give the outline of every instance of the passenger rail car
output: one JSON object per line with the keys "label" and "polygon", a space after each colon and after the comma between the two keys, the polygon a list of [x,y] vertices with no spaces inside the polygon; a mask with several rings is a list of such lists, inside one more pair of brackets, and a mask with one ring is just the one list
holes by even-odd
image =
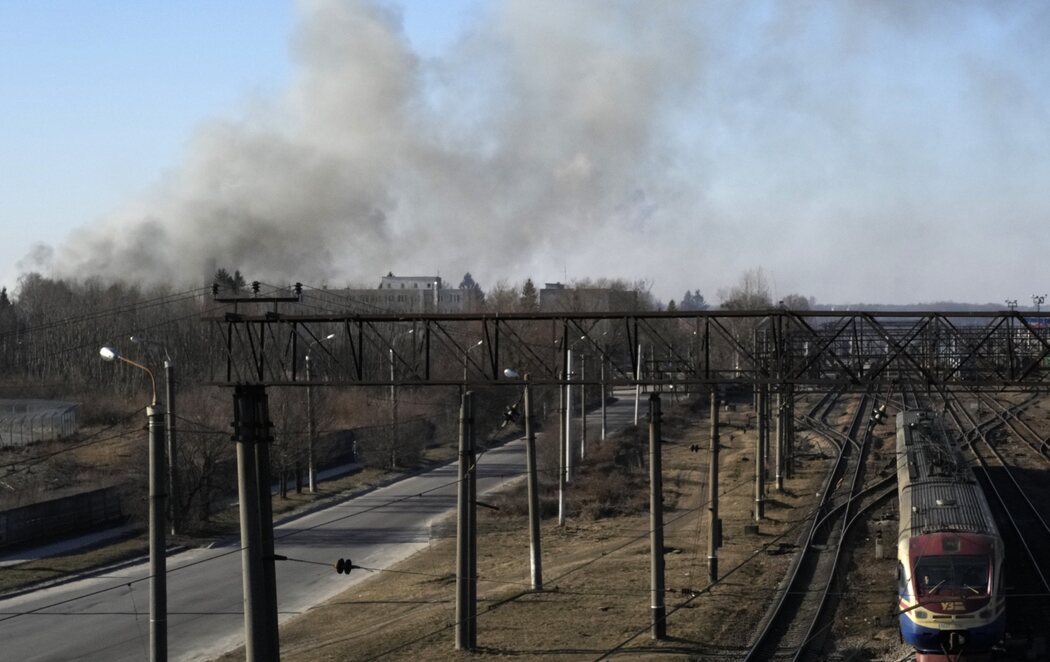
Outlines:
{"label": "passenger rail car", "polygon": [[897,572],[901,638],[916,649],[917,662],[990,660],[992,647],[1003,638],[1005,626],[1005,598],[1002,583],[1003,544],[983,492],[947,430],[941,416],[925,410],[904,411],[897,415],[897,465],[900,512]]}

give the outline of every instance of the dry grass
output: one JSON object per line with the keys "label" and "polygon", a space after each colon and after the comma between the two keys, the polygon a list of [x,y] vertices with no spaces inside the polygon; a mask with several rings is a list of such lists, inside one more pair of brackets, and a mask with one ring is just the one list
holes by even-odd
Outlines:
{"label": "dry grass", "polygon": [[148,555],[148,543],[146,535],[140,534],[129,538],[72,553],[31,561],[17,565],[0,568],[0,593],[6,593],[42,583],[66,578],[72,574],[79,574],[89,569],[100,568],[124,561]]}
{"label": "dry grass", "polygon": [[[525,660],[590,660],[622,644],[622,654],[641,659],[735,658],[753,631],[789,561],[791,555],[768,553],[795,539],[801,514],[806,512],[827,465],[822,460],[804,463],[783,494],[771,500],[759,535],[742,533],[752,516],[754,433],[744,428],[744,416],[730,414],[724,431],[721,483],[724,545],[719,552],[721,581],[711,584],[707,579],[706,452],[691,454],[689,445],[707,438],[707,422],[685,417],[675,422],[673,413],[666,419],[664,452],[666,576],[669,640],[654,643],[649,636],[650,609],[647,477],[640,484],[629,471],[603,469],[573,484],[570,493],[574,509],[565,529],[547,518],[542,529],[545,591],[534,594],[529,588],[527,524],[522,509],[480,510],[478,650],[473,657],[512,657]],[[282,658],[289,660],[366,660],[370,659],[457,660],[465,656],[454,650],[455,540],[435,540],[429,548],[282,627]],[[501,497],[501,503],[523,503],[521,487]],[[601,505],[611,499],[617,503],[612,517]],[[224,655],[223,660],[242,659],[242,651]]]}

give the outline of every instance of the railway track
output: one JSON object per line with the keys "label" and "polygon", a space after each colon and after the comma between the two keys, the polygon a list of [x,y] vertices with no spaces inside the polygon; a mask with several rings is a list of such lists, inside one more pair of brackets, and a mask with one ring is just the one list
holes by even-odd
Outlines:
{"label": "railway track", "polygon": [[[980,423],[963,407],[961,417],[954,408],[948,408],[956,426],[967,435],[970,449],[976,461],[975,474],[992,508],[1003,538],[1007,556],[1006,575],[1008,633],[1023,632],[1033,627],[1044,627],[1050,620],[1050,565],[1047,560],[1046,550],[1050,549],[1050,523],[1019,480],[1007,459],[987,438],[990,431],[1017,419],[1016,411],[1028,405],[1028,401],[1007,407],[1000,404],[996,417]],[[1010,426],[1017,436],[1017,428]]]}
{"label": "railway track", "polygon": [[977,396],[980,402],[986,404],[995,416],[1014,433],[1014,437],[1022,442],[1024,446],[1031,450],[1045,462],[1050,464],[1050,446],[1044,438],[1032,428],[1030,424],[1020,416],[1020,412],[1027,408],[1039,395],[1032,393],[1025,401],[1014,406],[1005,406],[995,398],[987,394],[978,392]]}
{"label": "railway track", "polygon": [[864,488],[863,480],[867,434],[858,442],[873,397],[864,395],[847,430],[846,441],[840,445],[837,459],[822,488],[820,502],[787,577],[761,624],[759,631],[744,660],[794,660],[817,659],[827,630],[822,619],[828,605],[829,590],[833,585],[845,540],[850,528],[863,512],[894,492],[894,476],[884,478]]}

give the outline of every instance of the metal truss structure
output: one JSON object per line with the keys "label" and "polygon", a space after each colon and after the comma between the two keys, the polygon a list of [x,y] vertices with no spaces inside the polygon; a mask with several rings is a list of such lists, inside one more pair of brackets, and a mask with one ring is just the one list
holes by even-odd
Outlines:
{"label": "metal truss structure", "polygon": [[[603,383],[609,386],[634,385],[789,384],[820,390],[905,387],[980,390],[1050,390],[1050,351],[1046,319],[1030,317],[1016,311],[922,312],[878,311],[803,311],[777,309],[765,310],[678,312],[615,312],[448,314],[292,314],[281,312],[233,312],[205,319],[220,337],[225,354],[224,372],[211,377],[214,384],[317,385],[483,385],[516,383],[505,376],[506,367],[520,375],[529,374],[533,384]],[[573,368],[569,352],[587,359],[588,373]],[[312,351],[312,369],[307,380],[305,352]]]}

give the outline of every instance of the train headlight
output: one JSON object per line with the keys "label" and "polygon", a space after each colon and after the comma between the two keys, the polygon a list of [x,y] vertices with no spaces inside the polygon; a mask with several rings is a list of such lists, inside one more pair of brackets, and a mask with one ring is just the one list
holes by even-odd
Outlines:
{"label": "train headlight", "polygon": [[919,610],[917,611],[916,612],[916,618],[925,620],[924,619],[928,618],[928,613],[924,611],[920,610]]}

